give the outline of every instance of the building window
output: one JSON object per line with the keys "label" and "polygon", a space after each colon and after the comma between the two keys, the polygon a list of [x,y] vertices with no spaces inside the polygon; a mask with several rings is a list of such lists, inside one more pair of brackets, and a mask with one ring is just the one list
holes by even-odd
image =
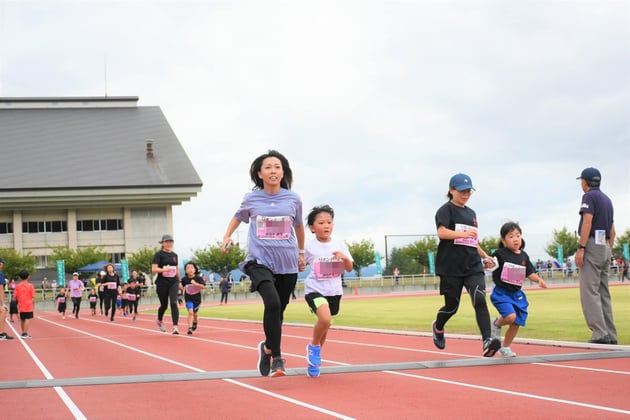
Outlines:
{"label": "building window", "polygon": [[36,256],[37,261],[36,262],[36,267],[42,269],[40,268],[44,268],[48,267],[48,256]]}
{"label": "building window", "polygon": [[23,222],[22,227],[23,233],[46,233],[63,232],[67,232],[67,221],[32,221],[28,222]]}
{"label": "building window", "polygon": [[100,219],[96,220],[77,220],[77,231],[87,232],[108,231],[118,231],[123,230],[123,219]]}
{"label": "building window", "polygon": [[11,222],[0,222],[0,234],[12,234],[13,232],[13,223]]}

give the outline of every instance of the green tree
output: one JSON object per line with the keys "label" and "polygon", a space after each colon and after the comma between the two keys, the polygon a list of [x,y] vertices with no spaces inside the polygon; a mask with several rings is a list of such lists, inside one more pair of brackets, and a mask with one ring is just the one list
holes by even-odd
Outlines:
{"label": "green tree", "polygon": [[359,242],[346,243],[354,261],[353,264],[353,268],[358,276],[356,277],[361,277],[361,269],[370,265],[375,262],[375,258],[374,243],[369,240],[363,240]]}
{"label": "green tree", "polygon": [[393,269],[397,267],[399,270],[400,274],[412,274],[421,272],[421,266],[415,258],[411,258],[405,255],[404,248],[400,248],[394,247],[391,252],[385,272],[388,276],[393,274]]}
{"label": "green tree", "polygon": [[84,266],[95,263],[99,261],[108,260],[109,254],[105,252],[99,247],[89,247],[77,249],[73,249],[67,246],[61,246],[59,247],[53,247],[52,252],[49,258],[49,261],[53,261],[64,260],[65,271],[69,273],[73,272]]}
{"label": "green tree", "polygon": [[152,275],[151,269],[151,265],[153,260],[154,255],[160,250],[160,247],[144,247],[134,252],[127,256],[127,258],[130,270],[137,270],[143,272],[147,274]]}
{"label": "green tree", "polygon": [[[424,273],[425,269],[429,265],[428,260],[428,253],[431,252],[435,253],[437,250],[438,241],[436,236],[429,236],[417,241],[416,241],[400,249],[400,257],[394,258],[394,252],[392,252],[391,264],[387,272],[389,273],[393,272],[393,267],[398,267],[401,274],[415,274]],[[397,259],[401,260],[401,264],[397,264]]]}
{"label": "green tree", "polygon": [[613,251],[613,255],[618,256],[622,256],[623,254],[623,244],[630,244],[630,229],[626,229],[626,230],[623,234],[619,235],[616,236],[615,242],[615,246],[612,251]]}
{"label": "green tree", "polygon": [[479,246],[489,255],[491,255],[494,250],[498,249],[500,241],[500,238],[496,237],[486,237],[479,241]]}
{"label": "green tree", "polygon": [[238,244],[229,247],[227,253],[223,253],[221,249],[221,242],[217,242],[215,246],[208,245],[206,248],[193,250],[193,259],[199,267],[209,271],[215,273],[225,276],[231,271],[238,268],[238,264],[246,259],[246,254],[244,250],[242,250]]}
{"label": "green tree", "polygon": [[578,246],[578,238],[576,232],[569,232],[565,225],[561,230],[553,230],[553,240],[549,243],[545,249],[546,253],[553,258],[557,258],[557,249],[558,245],[561,245],[563,250],[563,256],[567,257],[573,255],[577,252]]}
{"label": "green tree", "polygon": [[17,278],[18,273],[25,268],[32,275],[36,270],[35,266],[37,259],[36,257],[32,256],[30,252],[26,255],[22,255],[13,248],[0,248],[0,255],[5,261],[3,271],[7,279]]}

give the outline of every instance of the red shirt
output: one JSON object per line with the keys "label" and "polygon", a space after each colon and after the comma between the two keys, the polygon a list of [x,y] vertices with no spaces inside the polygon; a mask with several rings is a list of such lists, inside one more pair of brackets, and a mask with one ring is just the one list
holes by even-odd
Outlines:
{"label": "red shirt", "polygon": [[19,312],[34,312],[34,305],[35,289],[33,285],[27,281],[21,281],[16,287],[14,291],[14,296],[18,304]]}

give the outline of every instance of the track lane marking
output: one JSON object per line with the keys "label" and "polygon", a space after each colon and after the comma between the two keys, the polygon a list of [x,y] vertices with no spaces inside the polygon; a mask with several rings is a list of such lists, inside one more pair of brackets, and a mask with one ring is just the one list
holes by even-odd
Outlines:
{"label": "track lane marking", "polygon": [[563,404],[576,406],[604,411],[630,415],[630,410],[626,410],[575,401],[542,396],[534,394],[512,391],[467,383],[436,378],[429,377],[425,376],[393,371],[382,371],[385,373],[403,376],[411,378],[443,383],[453,385],[504,394],[515,396],[546,401]]}

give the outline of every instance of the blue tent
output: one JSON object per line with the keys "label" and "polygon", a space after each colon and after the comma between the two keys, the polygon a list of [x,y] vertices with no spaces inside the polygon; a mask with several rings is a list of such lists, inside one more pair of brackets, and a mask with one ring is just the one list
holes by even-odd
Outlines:
{"label": "blue tent", "polygon": [[[103,270],[105,265],[109,264],[109,262],[107,261],[101,261],[82,267],[77,270],[79,272],[95,272]],[[113,265],[116,272],[120,272],[121,270],[121,265],[122,264],[118,263]]]}

